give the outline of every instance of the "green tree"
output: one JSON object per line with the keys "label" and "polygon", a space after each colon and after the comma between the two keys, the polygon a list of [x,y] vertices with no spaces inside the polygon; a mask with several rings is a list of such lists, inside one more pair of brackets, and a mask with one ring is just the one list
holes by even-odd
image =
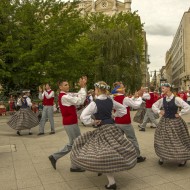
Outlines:
{"label": "green tree", "polygon": [[1,20],[0,27],[3,28],[0,38],[2,39],[0,44],[1,60],[0,67],[2,74],[0,77],[0,83],[3,85],[4,89],[8,86],[7,91],[23,88],[33,88],[46,81],[55,82],[64,76],[70,78],[71,77],[69,68],[71,64],[68,60],[67,55],[65,52],[70,44],[74,43],[87,28],[85,23],[79,12],[75,10],[75,3],[69,6],[61,1],[53,0],[48,0],[44,1],[38,0],[25,0],[21,1],[17,0],[13,1],[8,1],[4,0],[0,2],[0,11]]}
{"label": "green tree", "polygon": [[141,83],[141,59],[143,44],[142,31],[143,27],[137,14],[135,13],[122,13],[115,15],[111,17],[103,14],[94,14],[88,15],[85,19],[89,26],[90,25],[89,31],[84,35],[82,35],[81,39],[69,49],[71,58],[73,54],[73,58],[74,62],[81,66],[82,70],[89,69],[90,76],[95,76],[91,79],[98,80],[104,80],[110,84],[117,80],[122,81],[126,84],[129,90],[133,92],[140,87]]}
{"label": "green tree", "polygon": [[92,14],[81,17],[80,10],[76,11],[77,2],[71,3],[64,3],[60,0],[8,0],[0,0],[0,7],[0,84],[2,84],[6,92],[22,88],[32,88],[36,90],[37,86],[47,81],[55,84],[63,78],[67,79],[73,83],[77,80],[79,76],[88,74],[89,80],[89,86],[93,87],[94,81],[100,80],[104,80],[110,84],[117,80],[123,81],[128,87],[130,91],[133,91],[141,85],[141,58],[143,46],[142,31],[143,27],[136,12],[132,13],[121,13],[110,17],[103,14]]}

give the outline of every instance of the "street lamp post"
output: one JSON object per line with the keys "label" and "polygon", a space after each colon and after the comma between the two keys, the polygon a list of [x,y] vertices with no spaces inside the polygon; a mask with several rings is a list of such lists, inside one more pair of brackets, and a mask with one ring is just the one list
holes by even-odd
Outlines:
{"label": "street lamp post", "polygon": [[[151,78],[153,75],[154,79],[154,85],[156,89],[157,86],[157,77],[156,73],[161,71],[155,71],[157,70],[153,71],[150,71],[151,75],[150,73]],[[154,75],[151,74],[154,73]]]}
{"label": "street lamp post", "polygon": [[159,86],[159,91],[161,91],[161,87],[160,89],[162,83],[164,83],[168,80],[164,78],[163,73],[164,72],[158,71],[154,70],[156,71],[150,71],[151,75],[150,75],[152,78],[152,73],[154,73],[154,85],[156,89],[157,87],[157,73],[160,73],[161,78],[160,79],[159,84],[160,88]]}

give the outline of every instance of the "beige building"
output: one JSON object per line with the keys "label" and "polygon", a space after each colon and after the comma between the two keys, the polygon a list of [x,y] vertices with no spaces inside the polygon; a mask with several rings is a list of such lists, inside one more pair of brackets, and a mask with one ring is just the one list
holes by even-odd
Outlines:
{"label": "beige building", "polygon": [[166,54],[166,70],[168,82],[170,81],[174,87],[175,88],[186,90],[190,89],[190,8],[188,11],[184,13],[176,33],[171,46],[169,50]]}
{"label": "beige building", "polygon": [[[98,1],[90,0],[81,0],[79,4],[78,5],[78,9],[80,9],[83,15],[84,14],[93,13],[97,13],[101,12],[107,15],[111,16],[120,12],[131,12],[131,6],[132,0],[124,0],[124,2],[119,1],[115,0],[96,0]],[[143,46],[144,52],[142,56],[142,73],[143,77],[142,82],[142,86],[149,86],[150,80],[150,78],[147,65],[148,64],[150,63],[148,53],[148,46],[146,38],[146,33],[147,32],[143,31],[144,47]]]}
{"label": "beige building", "polygon": [[124,2],[122,2],[115,0],[96,0],[98,1],[90,0],[81,0],[78,6],[79,9],[81,9],[81,12],[85,14],[86,13],[94,13],[103,12],[103,13],[111,16],[122,11],[123,12],[130,12],[131,10],[131,0],[124,0]]}
{"label": "beige building", "polygon": [[166,78],[168,83],[172,84],[172,57],[170,51],[167,51],[165,61],[166,65],[165,69],[166,71],[165,78]]}

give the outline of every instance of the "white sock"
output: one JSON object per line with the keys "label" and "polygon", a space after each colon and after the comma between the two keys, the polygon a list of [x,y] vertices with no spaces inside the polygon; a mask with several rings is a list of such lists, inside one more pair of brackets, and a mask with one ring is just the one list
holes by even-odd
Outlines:
{"label": "white sock", "polygon": [[152,125],[153,127],[157,127],[153,122]]}
{"label": "white sock", "polygon": [[114,184],[115,184],[115,180],[113,175],[111,174],[113,173],[108,173],[110,174],[106,174],[106,175],[108,179],[108,183],[109,181],[108,186],[108,187]]}

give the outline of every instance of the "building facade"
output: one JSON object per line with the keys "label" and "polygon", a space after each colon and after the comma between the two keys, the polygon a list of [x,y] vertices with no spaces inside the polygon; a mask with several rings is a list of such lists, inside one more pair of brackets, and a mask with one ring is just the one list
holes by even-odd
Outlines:
{"label": "building facade", "polygon": [[88,13],[96,13],[101,12],[110,16],[111,16],[117,13],[122,12],[130,12],[131,10],[131,0],[124,0],[124,2],[122,2],[115,0],[96,0],[98,1],[90,0],[81,0],[78,5],[78,8],[82,10],[81,11],[83,14]]}
{"label": "building facade", "polygon": [[165,77],[166,78],[168,83],[172,84],[172,59],[171,52],[169,51],[167,51],[165,61],[166,64],[165,69],[166,72]]}
{"label": "building facade", "polygon": [[185,90],[189,90],[190,88],[190,8],[188,11],[184,13],[176,33],[171,46],[167,53],[166,54],[166,73],[168,81],[169,82],[170,80],[173,86],[174,84],[174,88]]}

